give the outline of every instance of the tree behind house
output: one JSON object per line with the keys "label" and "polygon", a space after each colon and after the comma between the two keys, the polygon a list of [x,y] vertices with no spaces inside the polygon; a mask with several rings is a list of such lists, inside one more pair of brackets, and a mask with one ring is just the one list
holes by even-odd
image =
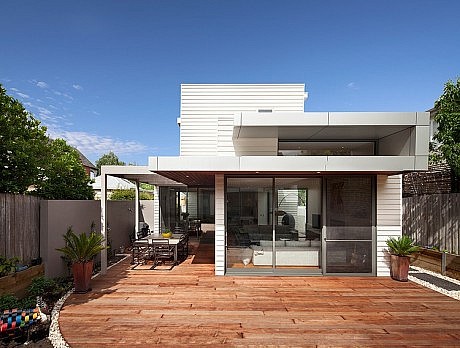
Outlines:
{"label": "tree behind house", "polygon": [[93,190],[89,185],[90,181],[82,165],[77,151],[61,139],[51,140],[46,134],[46,127],[42,126],[39,121],[30,114],[19,101],[6,94],[6,90],[0,85],[0,192],[21,194],[31,190],[31,194],[38,195],[47,199],[93,199]]}
{"label": "tree behind house", "polygon": [[119,160],[118,156],[116,155],[111,151],[110,152],[101,156],[95,163],[98,171],[98,175],[100,175],[101,171],[101,166],[104,165],[119,165],[124,166],[125,162]]}
{"label": "tree behind house", "polygon": [[0,83],[0,192],[11,193],[23,193],[27,191],[30,186],[35,184],[44,161],[47,155],[48,138],[46,135],[46,127],[40,125],[40,121],[36,120],[24,107],[19,101],[6,94],[6,91]]}
{"label": "tree behind house", "polygon": [[46,199],[72,199],[85,200],[94,198],[94,192],[90,184],[91,180],[86,174],[85,170],[82,166],[78,152],[74,148],[70,146],[62,139],[52,140],[49,146],[48,161],[44,167],[39,183],[37,184],[36,191],[38,195]]}
{"label": "tree behind house", "polygon": [[458,192],[458,179],[460,176],[460,77],[457,82],[449,81],[445,84],[443,93],[435,103],[435,114],[434,119],[438,124],[438,128],[434,138],[438,143],[435,149],[435,159],[439,160],[443,160],[450,166],[453,175],[456,179],[453,185],[453,191]]}

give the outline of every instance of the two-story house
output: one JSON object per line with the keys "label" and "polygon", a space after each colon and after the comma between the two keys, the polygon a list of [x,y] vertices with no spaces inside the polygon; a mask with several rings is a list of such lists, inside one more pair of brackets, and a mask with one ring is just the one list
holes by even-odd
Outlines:
{"label": "two-story house", "polygon": [[[353,275],[389,275],[389,268],[385,242],[388,237],[401,235],[402,172],[427,169],[430,120],[428,112],[305,112],[304,107],[307,96],[304,84],[183,84],[181,88],[180,133],[180,157],[149,157],[148,167],[138,169],[143,176],[151,173],[170,181],[171,185],[160,186],[157,193],[157,230],[180,223],[182,212],[204,223],[215,224],[215,275],[233,274],[314,275],[348,274]],[[105,174],[112,174],[120,169],[112,168]]]}

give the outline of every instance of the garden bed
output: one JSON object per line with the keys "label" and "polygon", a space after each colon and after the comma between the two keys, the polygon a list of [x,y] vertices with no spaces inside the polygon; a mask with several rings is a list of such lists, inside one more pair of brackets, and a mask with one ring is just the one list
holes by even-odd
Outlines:
{"label": "garden bed", "polygon": [[432,271],[455,279],[460,280],[460,255],[456,255],[427,248],[422,248],[419,252],[412,255],[411,258],[411,265]]}
{"label": "garden bed", "polygon": [[19,271],[0,278],[0,296],[6,294],[12,294],[18,297],[24,297],[26,294],[26,289],[31,283],[34,278],[44,275],[44,264],[39,264],[41,265],[32,266],[24,270]]}

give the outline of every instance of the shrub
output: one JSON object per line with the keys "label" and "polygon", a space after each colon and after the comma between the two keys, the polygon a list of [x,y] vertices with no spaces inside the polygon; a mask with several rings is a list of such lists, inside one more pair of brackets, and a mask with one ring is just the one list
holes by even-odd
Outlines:
{"label": "shrub", "polygon": [[6,257],[0,256],[0,277],[5,276],[16,271],[16,266],[19,262],[19,259],[15,257],[7,259]]}
{"label": "shrub", "polygon": [[0,296],[0,312],[4,312],[2,311],[20,307],[20,303],[18,298],[15,296],[11,294],[7,294]]}
{"label": "shrub", "polygon": [[31,284],[27,290],[30,297],[35,299],[39,296],[45,303],[47,308],[50,309],[54,306],[55,302],[65,294],[72,286],[72,282],[66,278],[59,278],[53,279],[40,276],[41,277],[34,278]]}

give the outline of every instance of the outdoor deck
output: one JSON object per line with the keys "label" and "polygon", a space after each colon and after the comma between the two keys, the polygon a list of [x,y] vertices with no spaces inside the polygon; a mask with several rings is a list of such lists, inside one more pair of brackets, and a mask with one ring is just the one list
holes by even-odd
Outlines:
{"label": "outdoor deck", "polygon": [[60,312],[60,326],[62,334],[72,347],[111,347],[137,345],[144,346],[159,344],[166,346],[202,346],[206,345],[311,347],[318,346],[423,346],[442,347],[460,346],[460,302],[411,282],[402,283],[386,278],[308,277],[214,276],[212,263],[194,263],[189,260],[170,271],[131,270],[128,259],[108,270],[108,275],[98,277],[92,282],[93,290],[85,295],[71,295]]}

